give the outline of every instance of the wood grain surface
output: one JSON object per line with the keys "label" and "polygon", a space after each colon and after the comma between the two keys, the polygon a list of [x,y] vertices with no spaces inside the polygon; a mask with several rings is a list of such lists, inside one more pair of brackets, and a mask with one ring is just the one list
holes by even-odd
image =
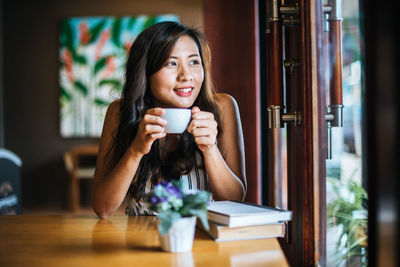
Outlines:
{"label": "wood grain surface", "polygon": [[208,238],[203,232],[196,230],[195,239],[192,251],[185,253],[170,253],[161,251],[156,226],[156,218],[152,216],[132,217],[117,215],[101,220],[92,215],[84,216],[73,215],[69,216],[53,215],[5,215],[0,217],[0,266],[183,266],[187,267],[196,266],[288,266],[286,259],[276,239],[266,239],[225,242],[215,242]]}

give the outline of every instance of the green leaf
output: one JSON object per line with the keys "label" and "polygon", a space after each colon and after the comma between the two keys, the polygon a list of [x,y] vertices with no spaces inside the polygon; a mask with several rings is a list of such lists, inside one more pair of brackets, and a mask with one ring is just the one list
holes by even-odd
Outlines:
{"label": "green leaf", "polygon": [[328,178],[327,181],[332,187],[336,195],[327,205],[327,212],[328,226],[331,227],[341,225],[342,229],[339,233],[339,240],[336,245],[337,254],[340,255],[340,260],[344,259],[346,261],[350,255],[359,255],[363,258],[367,257],[367,251],[361,249],[365,247],[366,234],[368,226],[367,218],[354,217],[354,211],[358,211],[362,212],[367,209],[366,204],[367,194],[362,185],[352,180],[346,181],[336,179]]}
{"label": "green leaf", "polygon": [[90,39],[88,43],[92,43],[97,40],[98,37],[100,33],[103,29],[107,21],[103,20],[96,25],[90,29]]}
{"label": "green leaf", "polygon": [[203,225],[205,229],[209,230],[209,226],[207,216],[207,210],[202,210],[192,209],[190,212],[192,215],[198,217]]}
{"label": "green leaf", "polygon": [[74,50],[73,43],[73,30],[70,24],[67,19],[64,19],[61,23],[61,33],[60,40],[61,46],[64,46],[68,48],[72,51]]}
{"label": "green leaf", "polygon": [[105,57],[104,57],[98,60],[95,65],[94,68],[94,74],[96,75],[98,72],[99,71],[103,68],[105,67],[107,59],[108,56],[107,56]]}
{"label": "green leaf", "polygon": [[145,23],[144,24],[142,29],[144,30],[154,24],[155,24],[156,18],[154,17],[148,17]]}
{"label": "green leaf", "polygon": [[94,100],[94,104],[100,106],[107,106],[109,105],[109,101],[104,100],[99,98],[95,98]]}
{"label": "green leaf", "polygon": [[104,79],[106,80],[101,80],[98,85],[100,86],[98,87],[106,86],[108,85],[114,88],[117,88],[121,86],[121,82],[119,80],[115,79]]}
{"label": "green leaf", "polygon": [[130,18],[127,25],[127,28],[130,29],[136,24],[137,18],[138,17],[132,17],[134,18]]}
{"label": "green leaf", "polygon": [[165,235],[169,230],[173,222],[177,221],[181,216],[178,212],[168,211],[164,212],[159,213],[157,217],[159,218],[161,222],[158,227],[158,229],[161,235]]}
{"label": "green leaf", "polygon": [[115,87],[115,90],[118,92],[122,92],[123,88],[123,87],[122,83],[119,83],[119,85]]}
{"label": "green leaf", "polygon": [[70,101],[72,98],[71,94],[63,87],[61,87],[61,98],[66,99],[64,100]]}
{"label": "green leaf", "polygon": [[209,194],[208,192],[204,191],[200,191],[195,194],[189,194],[184,196],[183,199],[183,206],[180,210],[179,212],[184,216],[189,216],[193,215],[192,211],[194,210],[207,211],[207,201]]}
{"label": "green leaf", "polygon": [[85,56],[74,53],[73,54],[73,58],[75,62],[82,65],[86,65],[87,64],[87,60]]}
{"label": "green leaf", "polygon": [[87,88],[81,81],[77,80],[74,83],[74,85],[75,89],[76,89],[81,92],[84,96],[87,96],[88,94],[88,90]]}
{"label": "green leaf", "polygon": [[114,22],[112,29],[112,37],[111,39],[114,44],[118,47],[122,46],[121,45],[120,42],[121,24],[121,19],[119,18],[117,18]]}

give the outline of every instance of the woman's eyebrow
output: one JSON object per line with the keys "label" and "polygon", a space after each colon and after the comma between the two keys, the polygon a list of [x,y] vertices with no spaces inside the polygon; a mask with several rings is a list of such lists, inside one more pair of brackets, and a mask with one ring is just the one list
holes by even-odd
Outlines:
{"label": "woman's eyebrow", "polygon": [[[191,57],[200,57],[199,54],[190,54],[188,57],[190,58]],[[170,56],[170,59],[178,59],[178,57],[176,56],[172,56],[174,55]]]}

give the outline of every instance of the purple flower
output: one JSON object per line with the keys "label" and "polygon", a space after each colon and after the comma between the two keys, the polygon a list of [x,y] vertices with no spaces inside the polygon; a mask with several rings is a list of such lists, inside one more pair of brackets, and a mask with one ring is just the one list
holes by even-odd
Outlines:
{"label": "purple flower", "polygon": [[174,186],[170,183],[169,182],[165,188],[167,193],[171,195],[173,195],[177,197],[180,197],[180,193],[179,188],[178,188]]}
{"label": "purple flower", "polygon": [[160,202],[168,202],[168,197],[160,197]]}
{"label": "purple flower", "polygon": [[150,201],[152,204],[156,204],[159,203],[159,198],[156,196],[152,196],[150,200]]}

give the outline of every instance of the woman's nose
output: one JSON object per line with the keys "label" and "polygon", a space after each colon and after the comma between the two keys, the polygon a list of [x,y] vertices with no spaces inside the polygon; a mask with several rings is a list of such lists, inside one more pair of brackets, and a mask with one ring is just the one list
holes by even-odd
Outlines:
{"label": "woman's nose", "polygon": [[178,76],[178,80],[181,81],[189,81],[193,80],[193,76],[191,72],[186,68],[182,68]]}

